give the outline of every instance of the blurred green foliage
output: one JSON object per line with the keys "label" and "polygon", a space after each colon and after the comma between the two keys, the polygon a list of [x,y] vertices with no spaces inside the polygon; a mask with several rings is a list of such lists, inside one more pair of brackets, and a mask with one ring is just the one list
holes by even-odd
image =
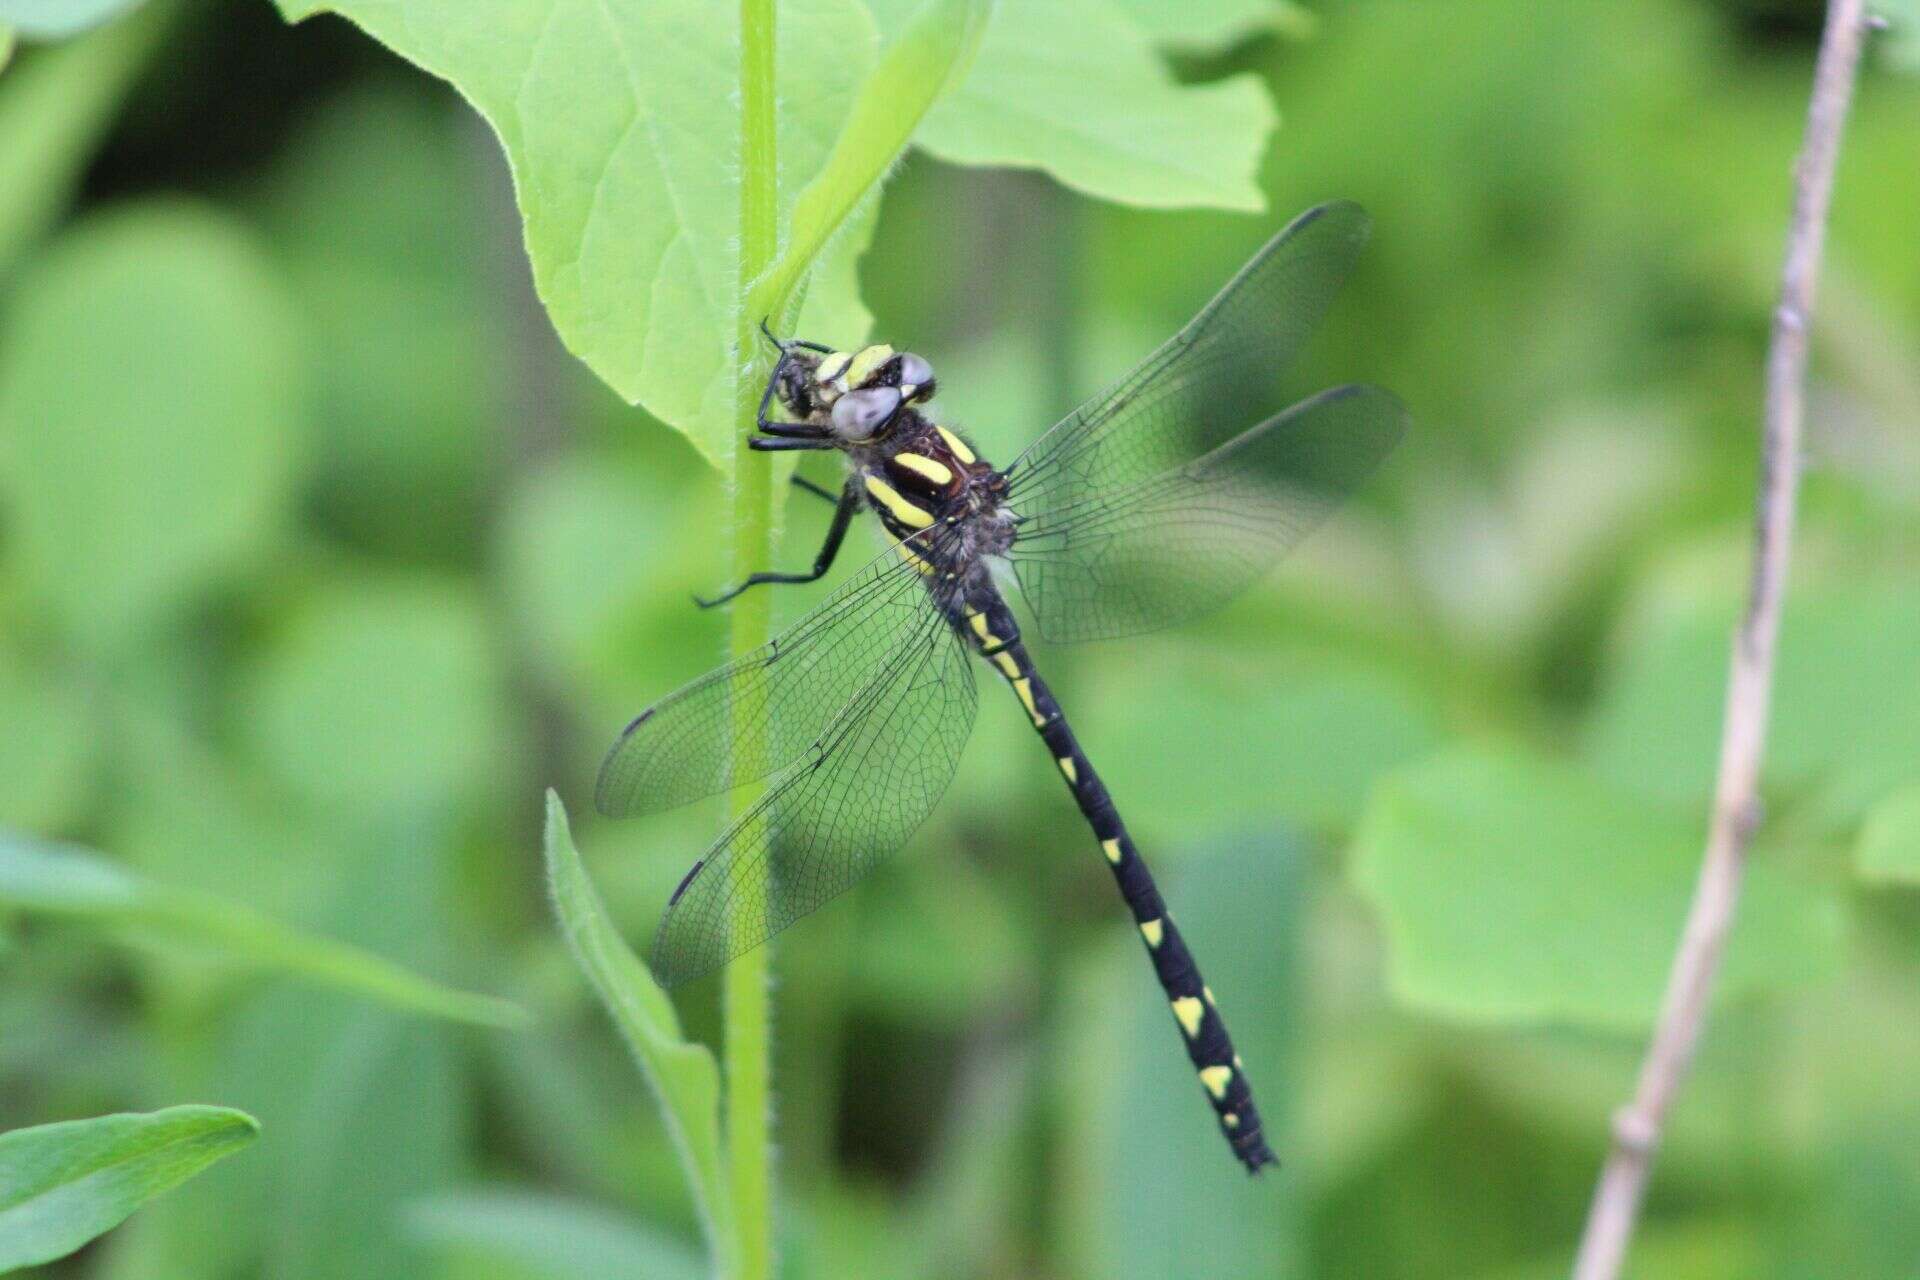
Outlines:
{"label": "blurred green foliage", "polygon": [[[1531,1277],[1563,1271],[1699,854],[1731,621],[1743,588],[1760,362],[1819,6],[1740,0],[1379,0],[1313,9],[1206,4],[1204,40],[1161,27],[1007,51],[992,96],[1055,127],[1151,134],[1114,100],[1165,94],[1220,130],[1185,175],[1223,209],[1175,214],[1090,202],[1019,166],[936,116],[809,313],[810,336],[848,342],[865,326],[934,360],[946,411],[1003,459],[1182,321],[1288,215],[1336,194],[1370,207],[1377,237],[1297,386],[1363,378],[1401,393],[1418,429],[1375,486],[1258,593],[1203,629],[1040,656],[1155,864],[1233,1023],[1286,1164],[1250,1185],[1223,1155],[1086,836],[1015,708],[988,703],[954,788],[911,846],[856,893],[787,935],[778,994],[782,1257],[791,1276]],[[700,1227],[668,1134],[550,920],[539,859],[543,788],[559,789],[609,917],[637,943],[715,827],[717,806],[611,827],[585,816],[593,763],[628,715],[717,659],[722,625],[687,602],[727,576],[726,498],[698,424],[726,329],[631,304],[633,190],[611,191],[593,241],[521,229],[499,150],[465,105],[335,18],[284,28],[259,0],[185,10],[158,2],[77,40],[21,49],[0,88],[0,827],[97,849],[141,883],[278,922],[535,1011],[522,1033],[455,1027],[319,987],[239,976],[234,956],[167,937],[108,947],[97,922],[0,904],[0,1130],[194,1099],[246,1108],[263,1135],[50,1274],[109,1277],[553,1277],[695,1273]],[[1920,84],[1897,73],[1914,39],[1899,30],[1869,71],[1847,141],[1815,334],[1812,455],[1766,783],[1768,815],[1723,999],[1661,1156],[1636,1276],[1910,1278],[1920,1254],[1920,599],[1920,249]],[[551,53],[549,134],[508,137],[524,190],[607,158],[624,111],[589,35]],[[907,5],[813,5],[864,34],[839,52],[791,50],[794,121],[833,120]],[[448,24],[406,37],[508,129],[513,81],[461,79],[519,56],[483,6],[447,6]],[[1143,204],[1194,203],[1145,136],[1137,169],[1052,168],[1070,186]],[[788,511],[781,564],[810,556],[826,515],[805,501]],[[647,48],[668,74],[726,34],[699,30]],[[688,1036],[713,1035],[712,983],[680,1002]],[[562,349],[553,331],[646,407],[630,409]],[[688,159],[724,183],[724,154]]]}

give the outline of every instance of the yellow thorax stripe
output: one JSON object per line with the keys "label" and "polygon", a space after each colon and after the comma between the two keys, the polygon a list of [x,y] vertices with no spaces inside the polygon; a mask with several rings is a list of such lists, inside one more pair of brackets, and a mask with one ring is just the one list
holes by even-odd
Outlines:
{"label": "yellow thorax stripe", "polygon": [[830,383],[845,373],[853,357],[847,352],[836,351],[823,356],[815,371],[815,381],[822,383]]}
{"label": "yellow thorax stripe", "polygon": [[885,344],[877,344],[865,348],[853,356],[846,372],[846,380],[849,387],[859,387],[895,354],[894,348]]}
{"label": "yellow thorax stripe", "polygon": [[976,456],[963,440],[945,427],[936,426],[936,429],[956,459],[965,464],[971,465],[977,461]]}
{"label": "yellow thorax stripe", "polygon": [[870,495],[881,504],[896,521],[903,525],[914,528],[923,528],[931,526],[935,520],[930,513],[911,502],[883,480],[868,474],[864,479],[865,486]]}
{"label": "yellow thorax stripe", "polygon": [[936,571],[935,566],[920,555],[906,542],[896,544],[896,548],[902,559],[923,575],[932,576]]}
{"label": "yellow thorax stripe", "polygon": [[902,452],[895,455],[893,461],[902,467],[920,475],[938,485],[946,486],[952,482],[953,474],[950,469],[933,458],[910,452]]}

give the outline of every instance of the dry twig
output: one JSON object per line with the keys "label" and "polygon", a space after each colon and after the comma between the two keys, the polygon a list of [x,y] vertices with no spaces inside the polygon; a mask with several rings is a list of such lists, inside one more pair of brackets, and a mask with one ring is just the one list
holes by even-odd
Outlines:
{"label": "dry twig", "polygon": [[1703,864],[1632,1101],[1614,1117],[1611,1150],[1600,1177],[1573,1271],[1574,1280],[1615,1280],[1635,1228],[1650,1168],[1672,1102],[1691,1064],[1736,904],[1747,850],[1759,817],[1758,783],[1764,750],[1779,620],[1787,576],[1800,467],[1809,322],[1843,124],[1851,99],[1869,19],[1862,0],[1830,0],[1817,59],[1805,135],[1794,173],[1793,205],[1767,363],[1761,461],[1748,606],[1733,643],[1717,780]]}

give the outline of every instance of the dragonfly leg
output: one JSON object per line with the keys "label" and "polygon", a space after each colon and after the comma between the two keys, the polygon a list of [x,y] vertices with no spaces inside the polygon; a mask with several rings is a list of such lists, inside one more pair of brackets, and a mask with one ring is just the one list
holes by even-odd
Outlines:
{"label": "dragonfly leg", "polygon": [[739,585],[712,599],[695,598],[695,603],[702,609],[713,608],[738,596],[753,586],[765,584],[793,584],[817,581],[828,572],[836,558],[859,503],[858,491],[851,480],[837,497],[836,510],[825,540],[810,571],[805,573],[760,572],[752,575]]}
{"label": "dragonfly leg", "polygon": [[792,484],[804,491],[830,502],[839,502],[842,495],[806,479],[796,473],[791,478]]}

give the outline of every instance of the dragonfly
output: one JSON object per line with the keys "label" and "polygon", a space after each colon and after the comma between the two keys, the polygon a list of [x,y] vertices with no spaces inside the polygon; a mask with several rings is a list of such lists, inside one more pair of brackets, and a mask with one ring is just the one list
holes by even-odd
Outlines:
{"label": "dragonfly", "polygon": [[598,810],[615,818],[658,811],[758,781],[764,786],[673,891],[650,956],[657,978],[670,988],[712,972],[839,895],[908,840],[950,784],[976,715],[975,659],[1007,682],[1084,817],[1134,922],[1208,1103],[1233,1154],[1251,1174],[1275,1162],[1245,1071],[1217,1003],[1117,807],[1029,651],[1006,588],[1016,585],[1038,637],[1059,644],[1105,639],[1177,626],[1215,611],[1246,589],[1372,473],[1406,432],[1406,410],[1388,391],[1345,384],[1271,413],[1271,386],[1320,321],[1367,240],[1369,218],[1356,204],[1337,201],[1308,210],[1269,241],[1195,319],[1117,383],[1061,420],[1004,468],[994,468],[962,434],[922,411],[938,387],[928,360],[883,344],[850,351],[766,334],[778,351],[748,446],[759,451],[840,451],[848,466],[839,493],[799,480],[836,507],[815,562],[807,572],[758,572],[702,606],[713,607],[759,585],[809,583],[827,575],[858,512],[870,509],[892,544],[764,646],[672,693],[631,721],[605,759],[595,790]]}

